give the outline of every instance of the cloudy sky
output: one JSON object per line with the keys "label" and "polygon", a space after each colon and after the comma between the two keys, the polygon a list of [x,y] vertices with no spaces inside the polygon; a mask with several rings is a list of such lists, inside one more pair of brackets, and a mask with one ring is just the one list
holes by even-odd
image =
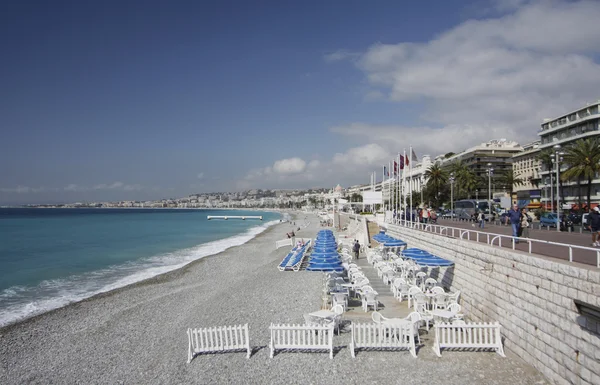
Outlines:
{"label": "cloudy sky", "polygon": [[0,204],[58,202],[176,197],[198,192],[235,191],[250,188],[298,188],[368,183],[371,171],[378,171],[396,154],[412,145],[419,156],[460,150],[492,138],[505,138],[523,143],[534,141],[543,118],[559,116],[600,98],[600,1],[519,0],[439,1],[330,0],[326,1],[110,1],[1,2],[0,14]]}

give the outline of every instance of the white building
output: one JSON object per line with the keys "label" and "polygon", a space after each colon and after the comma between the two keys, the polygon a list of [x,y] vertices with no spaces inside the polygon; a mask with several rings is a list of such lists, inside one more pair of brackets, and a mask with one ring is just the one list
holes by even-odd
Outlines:
{"label": "white building", "polygon": [[536,141],[523,146],[523,151],[513,155],[512,160],[513,173],[516,178],[521,179],[521,183],[513,185],[513,191],[516,195],[516,198],[520,207],[526,206],[530,209],[535,209],[540,207],[545,200],[542,196],[542,192],[539,185],[541,167],[538,158],[540,141]]}
{"label": "white building", "polygon": [[[596,136],[600,136],[600,100],[579,109],[553,119],[545,119],[538,134],[541,142],[539,150],[552,149],[557,145],[561,147],[554,149],[556,153],[564,150],[565,147],[577,140]],[[568,204],[573,204],[577,202],[581,193],[582,201],[587,200],[587,185],[583,181],[580,192],[575,181],[563,182],[563,187],[561,191],[561,201]],[[600,199],[600,175],[596,175],[592,182],[592,204],[597,203]],[[556,167],[554,164],[552,170],[544,169],[540,170],[541,185],[548,186],[543,190],[550,189],[550,171],[555,175]],[[561,164],[560,171],[566,170],[567,165]],[[554,177],[553,190],[556,190]],[[548,190],[546,195],[550,195]]]}

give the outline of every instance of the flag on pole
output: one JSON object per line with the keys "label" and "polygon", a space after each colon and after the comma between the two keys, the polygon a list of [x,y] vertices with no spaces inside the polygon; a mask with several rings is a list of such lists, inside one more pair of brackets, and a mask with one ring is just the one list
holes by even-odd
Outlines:
{"label": "flag on pole", "polygon": [[386,166],[383,166],[383,171],[384,169],[383,174],[384,172],[384,177],[387,176],[389,176],[389,174],[387,170]]}
{"label": "flag on pole", "polygon": [[397,176],[398,174],[398,162],[397,164],[396,160],[394,160],[394,176]]}
{"label": "flag on pole", "polygon": [[403,170],[405,166],[405,157],[403,155],[399,155],[399,166],[400,170]]}
{"label": "flag on pole", "polygon": [[418,162],[418,158],[415,152],[414,153],[414,149],[410,150],[412,151],[411,158],[412,161]]}

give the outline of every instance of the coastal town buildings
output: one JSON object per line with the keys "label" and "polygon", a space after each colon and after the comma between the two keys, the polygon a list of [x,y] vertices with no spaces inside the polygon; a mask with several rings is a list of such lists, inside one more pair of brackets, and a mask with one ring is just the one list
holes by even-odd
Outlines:
{"label": "coastal town buildings", "polygon": [[513,198],[515,198],[520,207],[526,207],[530,209],[536,209],[549,200],[549,196],[546,198],[547,190],[542,191],[540,187],[540,178],[541,164],[538,157],[540,150],[539,151],[540,140],[523,145],[523,151],[513,155],[512,159],[513,175],[521,181],[513,185]]}
{"label": "coastal town buildings", "polygon": [[[567,146],[580,139],[600,136],[600,100],[577,109],[552,119],[545,119],[538,133],[540,140],[539,151],[549,150],[553,152],[555,160],[552,165],[541,165],[538,180],[547,196],[551,196],[550,189],[556,190],[556,159],[559,164],[559,174],[569,166],[561,162],[561,154]],[[563,181],[560,191],[560,200],[564,205],[563,209],[575,207],[580,198],[580,195],[585,196],[585,183],[579,188],[577,181]],[[596,174],[592,182],[591,198],[592,202],[598,202],[600,198],[600,175]],[[547,198],[545,202],[548,209],[552,207],[551,203]]]}
{"label": "coastal town buildings", "polygon": [[[503,186],[498,182],[505,173],[513,168],[513,155],[523,152],[523,148],[519,143],[502,138],[503,139],[494,139],[480,144],[449,157],[439,156],[436,158],[436,162],[440,162],[442,166],[449,166],[454,163],[461,162],[474,172],[476,176],[484,180],[488,180],[488,170],[491,171],[490,183],[483,183],[477,191],[475,198],[487,199],[488,195],[494,196],[503,195],[510,192],[510,187]],[[491,186],[491,194],[489,194],[488,186]]]}

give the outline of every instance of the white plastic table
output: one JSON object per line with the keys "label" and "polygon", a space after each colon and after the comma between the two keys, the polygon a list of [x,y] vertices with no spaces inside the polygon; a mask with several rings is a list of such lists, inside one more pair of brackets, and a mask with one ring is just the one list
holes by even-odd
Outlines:
{"label": "white plastic table", "polygon": [[452,311],[442,310],[434,310],[430,313],[435,317],[442,318],[448,320],[448,321],[452,318],[456,316],[456,313],[450,312]]}

